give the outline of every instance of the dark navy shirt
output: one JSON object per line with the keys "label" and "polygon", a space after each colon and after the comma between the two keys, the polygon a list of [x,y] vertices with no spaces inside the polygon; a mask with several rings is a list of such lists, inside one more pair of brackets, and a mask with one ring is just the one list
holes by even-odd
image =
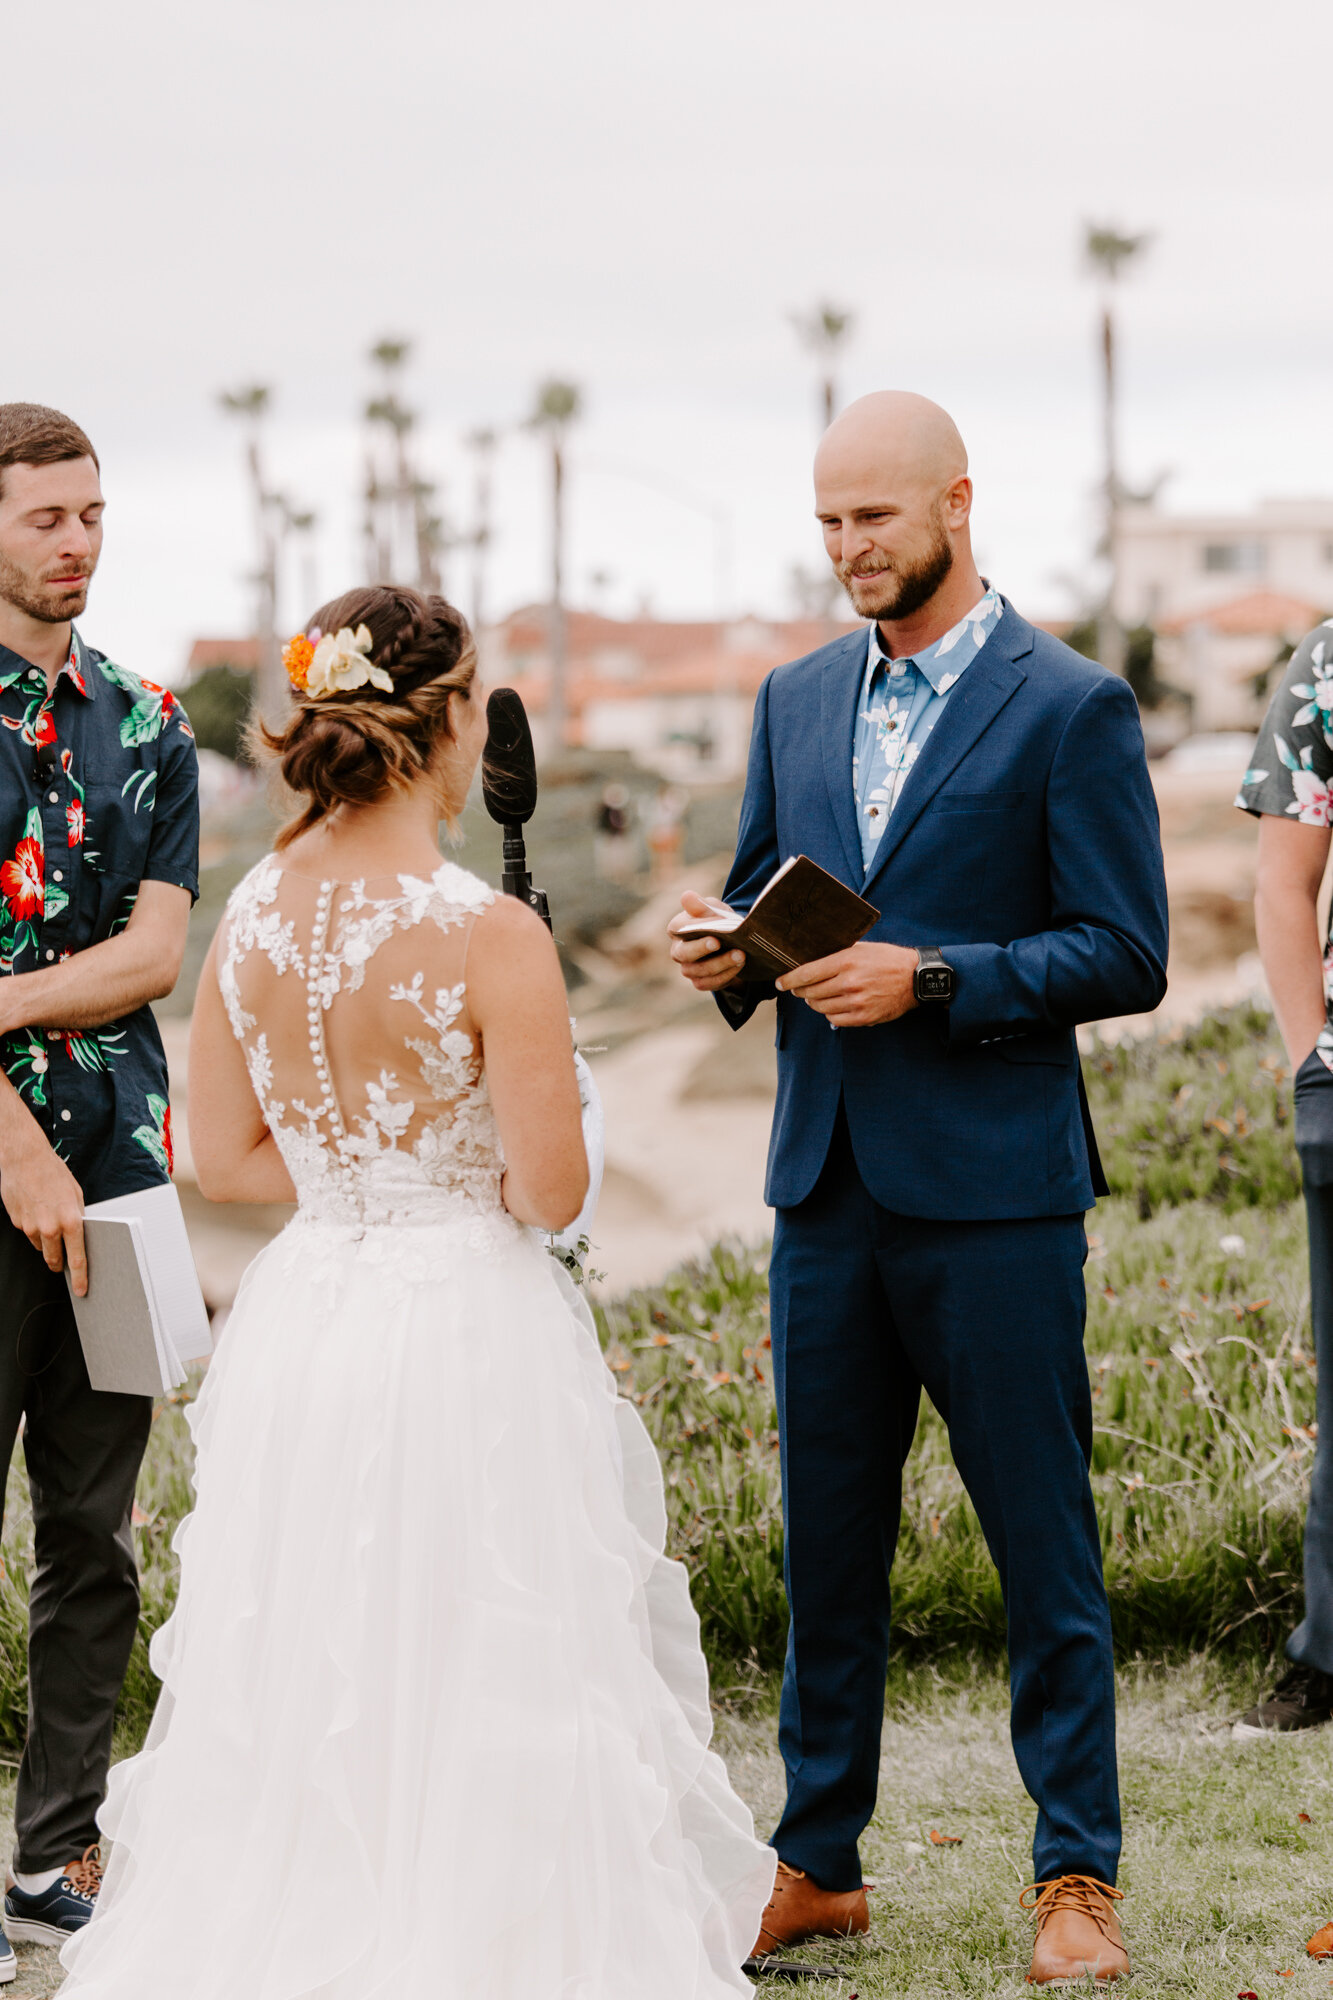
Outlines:
{"label": "dark navy shirt", "polygon": [[[48,694],[45,673],[0,645],[0,976],[41,969],[120,932],[129,920],[142,881],[163,881],[198,895],[197,760],[188,720],[170,692],[125,671],[85,644],[75,632],[69,657]],[[74,1032],[34,1025],[0,1037],[0,1064],[91,1202],[161,1183],[171,1175],[172,1149],[166,1061],[155,1020],[146,1005],[98,1028]]]}

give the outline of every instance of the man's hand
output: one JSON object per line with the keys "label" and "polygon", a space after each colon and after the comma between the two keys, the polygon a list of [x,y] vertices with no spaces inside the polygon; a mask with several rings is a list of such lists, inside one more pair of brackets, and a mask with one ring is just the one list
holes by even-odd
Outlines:
{"label": "man's hand", "polygon": [[913,979],[919,956],[915,949],[862,941],[847,949],[795,969],[777,980],[777,988],[805,1001],[835,1027],[865,1027],[895,1020],[916,1006]]}
{"label": "man's hand", "polygon": [[673,938],[671,957],[678,965],[682,974],[700,993],[713,993],[731,985],[738,979],[745,962],[745,953],[737,950],[722,950],[717,939],[682,940],[675,937],[676,928],[682,921],[730,913],[726,904],[712,898],[702,898],[687,890],[682,896],[682,912],[668,928]]}
{"label": "man's hand", "polygon": [[88,1290],[82,1219],[83,1197],[79,1183],[51,1147],[35,1121],[28,1119],[31,1131],[14,1135],[0,1159],[0,1198],[12,1222],[42,1254],[50,1270],[59,1272],[67,1261],[75,1294],[85,1296]]}

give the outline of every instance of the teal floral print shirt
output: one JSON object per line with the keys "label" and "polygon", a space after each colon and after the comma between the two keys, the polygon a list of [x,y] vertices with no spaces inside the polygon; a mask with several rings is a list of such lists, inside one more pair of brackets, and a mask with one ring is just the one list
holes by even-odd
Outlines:
{"label": "teal floral print shirt", "polygon": [[989,586],[981,599],[948,633],[916,655],[890,661],[881,648],[877,624],[870,625],[867,664],[855,729],[853,775],[864,868],[868,873],[906,778],[945,707],[949,693],[1000,621],[1005,604],[997,591]]}
{"label": "teal floral print shirt", "polygon": [[[1329,790],[1333,782],[1333,621],[1327,620],[1306,636],[1297,648],[1272,699],[1235,804],[1255,816],[1268,814],[1291,818],[1302,824],[1324,829],[1333,824]],[[1315,1050],[1329,1069],[1333,1071],[1333,930],[1325,945],[1323,964],[1326,1021]]]}
{"label": "teal floral print shirt", "polygon": [[[171,692],[133,676],[87,646],[75,631],[69,657],[49,693],[45,674],[0,645],[0,977],[40,969],[117,933],[128,923],[142,881],[164,881],[198,894],[197,762],[189,722]],[[171,1176],[172,1147],[166,1061],[155,1020],[148,1005],[91,1031],[29,1026],[0,1038],[0,1065],[91,1202],[157,1184]]]}

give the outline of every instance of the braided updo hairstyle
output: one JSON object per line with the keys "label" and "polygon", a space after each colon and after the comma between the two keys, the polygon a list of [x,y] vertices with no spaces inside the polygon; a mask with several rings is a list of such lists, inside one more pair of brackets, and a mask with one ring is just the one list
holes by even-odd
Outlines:
{"label": "braided updo hairstyle", "polygon": [[423,777],[443,740],[451,740],[450,698],[470,699],[477,663],[473,637],[463,615],[440,596],[426,596],[409,587],[361,586],[333,599],[314,613],[308,629],[331,633],[365,624],[371,635],[371,660],[393,678],[393,693],[370,686],[314,697],[293,687],[293,711],[284,728],[271,732],[261,721],[252,730],[253,747],[276,758],[286,785],[308,802],[276,835],[276,848],[284,848],[341,805],[370,805],[391,790],[405,790]]}

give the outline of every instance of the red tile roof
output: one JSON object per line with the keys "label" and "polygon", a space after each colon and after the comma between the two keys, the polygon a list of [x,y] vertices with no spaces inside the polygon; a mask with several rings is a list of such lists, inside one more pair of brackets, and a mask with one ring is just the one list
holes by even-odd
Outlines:
{"label": "red tile roof", "polygon": [[187,675],[191,679],[211,667],[225,665],[247,671],[257,670],[259,663],[259,641],[252,638],[198,638],[193,642],[187,662]]}
{"label": "red tile roof", "polygon": [[1302,599],[1271,591],[1258,591],[1164,620],[1160,629],[1164,634],[1178,635],[1198,626],[1219,636],[1244,636],[1293,638],[1301,636],[1324,618],[1325,610]]}

